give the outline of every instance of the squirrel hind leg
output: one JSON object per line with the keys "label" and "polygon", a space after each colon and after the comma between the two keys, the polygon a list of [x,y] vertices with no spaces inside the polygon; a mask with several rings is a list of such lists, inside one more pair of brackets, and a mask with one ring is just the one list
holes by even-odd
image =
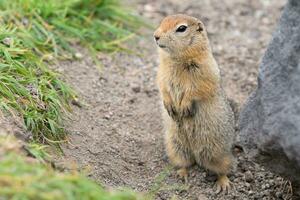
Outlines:
{"label": "squirrel hind leg", "polygon": [[177,174],[181,180],[182,178],[186,184],[188,181],[188,169],[184,167],[177,170]]}
{"label": "squirrel hind leg", "polygon": [[219,174],[218,179],[216,183],[216,193],[218,193],[222,192],[222,191],[227,193],[231,190],[231,186],[232,184],[228,178],[227,175],[220,175]]}
{"label": "squirrel hind leg", "polygon": [[180,143],[173,139],[168,139],[166,142],[166,151],[169,159],[172,164],[177,168],[178,168],[177,173],[180,178],[184,179],[185,182],[189,181],[188,180],[188,168],[194,164],[195,162],[189,151],[180,144]]}
{"label": "squirrel hind leg", "polygon": [[214,172],[218,175],[218,179],[216,183],[216,192],[219,193],[223,191],[225,192],[229,192],[230,189],[232,184],[228,178],[227,175],[229,173],[233,166],[233,156],[229,154],[228,155],[224,155],[217,158],[215,158],[207,162],[203,163],[207,169],[208,169]]}

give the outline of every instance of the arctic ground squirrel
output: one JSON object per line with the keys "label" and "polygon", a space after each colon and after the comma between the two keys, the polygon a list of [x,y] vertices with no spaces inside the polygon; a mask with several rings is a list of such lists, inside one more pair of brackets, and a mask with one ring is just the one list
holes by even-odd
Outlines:
{"label": "arctic ground squirrel", "polygon": [[154,33],[154,38],[159,48],[160,63],[157,76],[157,80],[163,104],[163,115],[166,130],[165,139],[166,152],[171,163],[178,168],[178,175],[187,181],[188,177],[188,168],[194,164],[198,164],[203,167],[214,172],[218,175],[218,179],[216,183],[217,188],[217,192],[230,190],[230,182],[227,175],[233,166],[234,160],[231,149],[234,138],[234,116],[225,94],[221,86],[220,73],[219,68],[214,58],[212,53],[204,24],[199,19],[185,15],[179,14],[169,16],[163,19],[160,25]]}

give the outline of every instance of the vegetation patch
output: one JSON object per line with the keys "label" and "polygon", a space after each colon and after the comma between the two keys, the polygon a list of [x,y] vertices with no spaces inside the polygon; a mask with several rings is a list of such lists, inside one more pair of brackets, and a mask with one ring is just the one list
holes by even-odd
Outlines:
{"label": "vegetation patch", "polygon": [[[65,199],[70,200],[83,199],[94,200],[128,200],[139,199],[137,195],[128,190],[109,191],[75,171],[73,172],[62,173],[55,170],[45,161],[47,154],[40,142],[58,144],[65,139],[66,134],[62,125],[63,119],[70,110],[70,102],[75,98],[76,94],[62,79],[60,74],[52,70],[49,66],[57,59],[73,59],[77,53],[73,50],[74,45],[80,45],[86,47],[93,53],[100,51],[114,51],[123,50],[122,42],[128,39],[134,35],[134,30],[142,24],[135,16],[131,15],[129,11],[120,5],[120,1],[114,0],[50,0],[46,1],[36,0],[0,0],[0,118],[9,115],[17,120],[21,119],[26,129],[32,133],[32,138],[36,143],[24,145],[12,137],[0,133],[0,199],[47,200]],[[24,153],[24,148],[27,153],[35,158],[29,157]]]}
{"label": "vegetation patch", "polygon": [[14,115],[21,116],[27,129],[32,132],[34,139],[46,140],[48,142],[56,141],[64,138],[64,133],[61,126],[62,114],[68,107],[68,100],[72,98],[74,94],[70,88],[62,81],[59,78],[58,74],[50,70],[47,66],[31,49],[23,45],[22,38],[18,37],[16,29],[12,30],[6,27],[2,27],[0,30],[0,40],[3,41],[10,39],[9,44],[0,43],[0,107],[2,111],[7,111]]}
{"label": "vegetation patch", "polygon": [[0,199],[7,200],[5,199],[26,200],[54,200],[58,199],[71,200],[129,200],[143,199],[129,190],[115,191],[109,191],[104,189],[100,186],[77,172],[67,173],[62,173],[55,171],[52,167],[42,163],[36,159],[26,156],[22,150],[22,144],[13,137],[1,134],[0,139]]}
{"label": "vegetation patch", "polygon": [[49,63],[57,58],[73,58],[74,52],[72,46],[78,44],[88,47],[93,52],[100,51],[114,51],[123,49],[121,43],[133,35],[133,30],[143,24],[136,17],[132,15],[120,5],[120,2],[115,0],[50,0],[46,1],[34,0],[11,0],[7,1],[0,1],[0,109],[3,115],[9,113],[24,120],[25,127],[33,134],[33,139],[49,143],[57,143],[65,138],[65,133],[62,126],[62,118],[69,109],[69,102],[76,96],[70,87],[61,80],[59,74],[49,69]]}

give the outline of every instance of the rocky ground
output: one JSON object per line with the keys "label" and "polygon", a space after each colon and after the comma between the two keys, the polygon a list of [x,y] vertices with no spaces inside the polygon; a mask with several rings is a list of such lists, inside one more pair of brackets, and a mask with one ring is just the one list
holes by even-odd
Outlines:
{"label": "rocky ground", "polygon": [[[70,120],[66,121],[70,144],[64,146],[64,156],[56,162],[67,167],[69,163],[75,163],[81,168],[87,168],[91,177],[107,186],[123,186],[147,193],[156,194],[156,199],[167,199],[171,198],[188,199],[290,199],[291,189],[290,183],[277,175],[266,170],[261,166],[248,159],[244,152],[236,151],[237,168],[230,177],[235,187],[229,194],[216,194],[213,187],[215,178],[199,166],[192,167],[188,183],[184,184],[177,178],[174,170],[170,169],[164,152],[163,141],[163,130],[160,113],[159,95],[155,82],[155,77],[158,61],[156,50],[152,37],[152,31],[147,30],[142,36],[133,41],[129,45],[138,55],[119,53],[112,56],[101,54],[98,57],[102,63],[102,67],[97,67],[92,59],[84,49],[78,48],[77,51],[84,56],[77,61],[64,61],[58,65],[58,70],[64,73],[67,80],[78,92],[83,102],[81,106],[75,106]],[[192,0],[183,2],[176,0],[157,1],[133,0],[128,2],[152,24],[156,24],[166,15],[180,12],[199,17],[207,27],[215,57],[221,68],[224,87],[230,99],[234,100],[239,109],[256,85],[256,78],[259,61],[265,50],[285,1],[257,0],[244,1],[240,0],[226,0],[222,1],[214,0]]]}

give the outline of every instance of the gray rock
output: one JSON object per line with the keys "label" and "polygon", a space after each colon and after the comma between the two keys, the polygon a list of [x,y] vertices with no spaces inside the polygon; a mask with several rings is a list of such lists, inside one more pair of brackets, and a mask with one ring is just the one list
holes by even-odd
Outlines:
{"label": "gray rock", "polygon": [[263,164],[267,167],[287,176],[296,183],[300,184],[300,0],[289,0],[284,10],[277,29],[274,33],[271,41],[261,63],[258,78],[258,86],[255,92],[249,98],[246,104],[240,114],[240,121],[239,125],[240,131],[240,142],[245,145],[246,151],[253,154]]}

